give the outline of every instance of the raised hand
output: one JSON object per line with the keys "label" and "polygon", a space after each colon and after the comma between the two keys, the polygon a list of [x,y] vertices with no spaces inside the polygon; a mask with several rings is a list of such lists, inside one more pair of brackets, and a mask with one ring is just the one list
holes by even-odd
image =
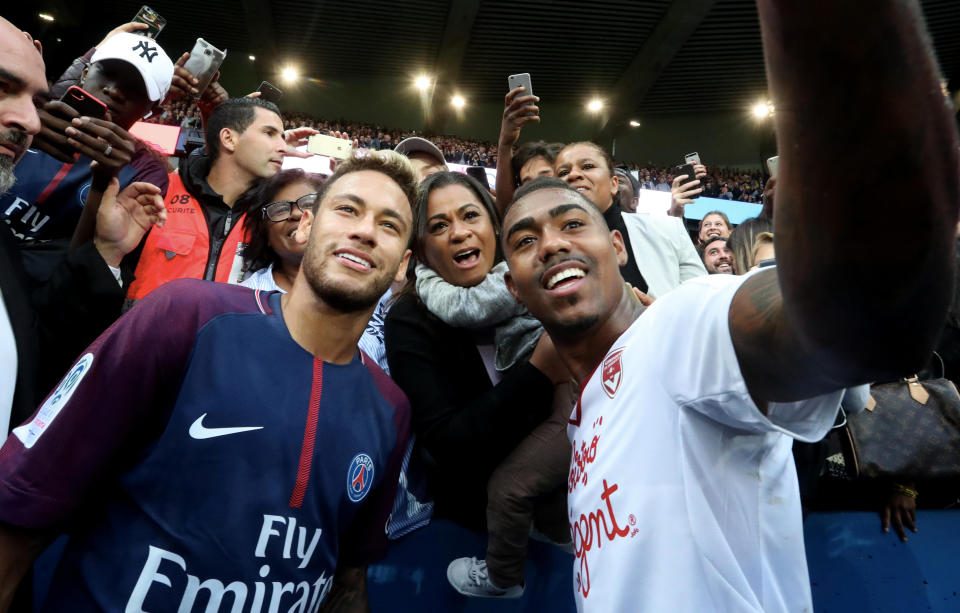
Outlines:
{"label": "raised hand", "polygon": [[94,244],[108,265],[118,267],[123,257],[138,245],[148,230],[154,225],[161,226],[165,223],[167,216],[160,188],[150,183],[136,181],[119,192],[119,183],[116,178],[112,178],[103,195],[97,215]]}
{"label": "raised hand", "polygon": [[505,97],[505,104],[499,142],[499,147],[512,147],[518,140],[523,126],[528,122],[540,122],[539,109],[536,105],[540,98],[532,95],[521,95],[525,88],[521,86],[509,91]]}

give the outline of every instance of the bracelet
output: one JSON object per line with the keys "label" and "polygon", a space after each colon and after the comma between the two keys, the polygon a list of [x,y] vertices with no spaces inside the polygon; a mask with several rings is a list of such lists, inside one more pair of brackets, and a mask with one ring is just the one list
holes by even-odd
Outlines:
{"label": "bracelet", "polygon": [[902,485],[898,483],[893,483],[893,492],[899,494],[910,497],[914,499],[918,498],[918,492],[915,490]]}

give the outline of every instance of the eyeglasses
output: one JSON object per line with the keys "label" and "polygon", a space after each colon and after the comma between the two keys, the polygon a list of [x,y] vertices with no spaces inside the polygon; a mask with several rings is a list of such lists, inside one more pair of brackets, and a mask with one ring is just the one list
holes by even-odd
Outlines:
{"label": "eyeglasses", "polygon": [[262,217],[266,217],[273,222],[281,222],[289,219],[294,205],[302,212],[313,208],[319,193],[313,192],[300,197],[294,201],[279,201],[267,204],[262,207]]}

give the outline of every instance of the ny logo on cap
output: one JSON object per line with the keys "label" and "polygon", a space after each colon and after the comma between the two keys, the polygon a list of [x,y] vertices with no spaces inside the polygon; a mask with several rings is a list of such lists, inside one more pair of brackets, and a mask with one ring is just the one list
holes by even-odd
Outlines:
{"label": "ny logo on cap", "polygon": [[157,47],[150,47],[147,41],[141,41],[135,46],[130,50],[134,51],[141,50],[140,57],[146,58],[151,64],[153,60],[158,54]]}

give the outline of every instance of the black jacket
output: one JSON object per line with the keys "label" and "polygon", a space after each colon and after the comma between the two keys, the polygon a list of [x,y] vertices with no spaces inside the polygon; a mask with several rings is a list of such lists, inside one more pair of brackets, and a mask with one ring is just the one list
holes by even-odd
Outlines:
{"label": "black jacket", "polygon": [[6,223],[0,223],[0,288],[14,335],[17,351],[17,376],[11,415],[11,427],[18,425],[33,413],[40,401],[56,384],[84,348],[88,345],[120,315],[125,293],[91,242],[64,258],[48,281],[40,285],[29,283],[16,240]]}
{"label": "black jacket", "polygon": [[554,389],[550,379],[528,363],[520,364],[507,371],[497,385],[493,387],[470,331],[451,327],[432,315],[415,295],[404,295],[390,310],[385,323],[385,344],[392,377],[408,396],[412,408],[413,427],[419,449],[427,467],[431,493],[436,503],[436,514],[480,530],[485,524],[487,482],[492,472],[521,441],[550,414]]}

